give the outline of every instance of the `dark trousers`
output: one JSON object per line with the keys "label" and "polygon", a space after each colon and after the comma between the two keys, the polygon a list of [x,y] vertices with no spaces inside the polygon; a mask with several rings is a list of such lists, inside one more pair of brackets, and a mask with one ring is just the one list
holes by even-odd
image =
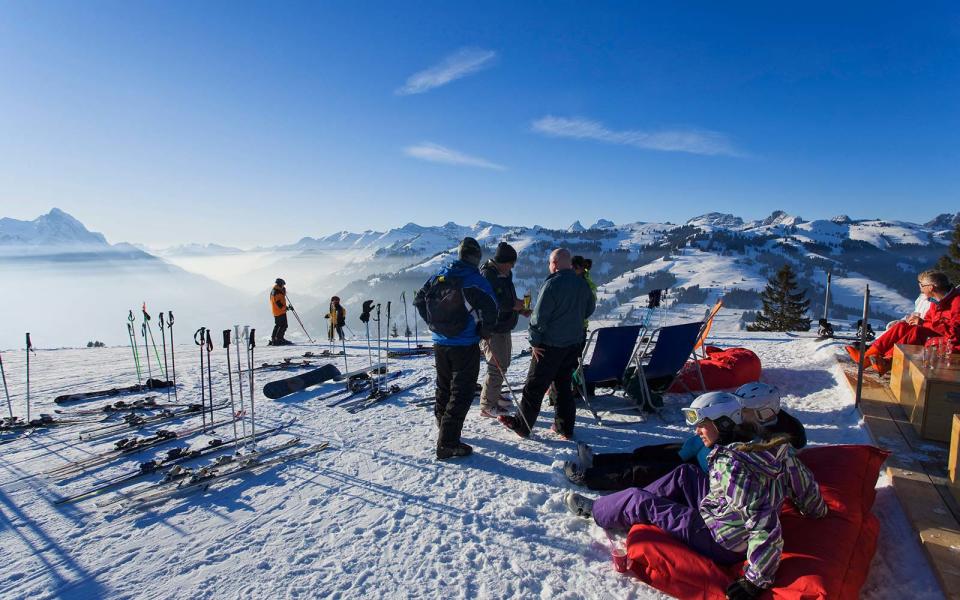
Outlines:
{"label": "dark trousers", "polygon": [[586,469],[584,473],[584,484],[592,490],[613,491],[623,490],[632,487],[643,487],[662,477],[684,463],[679,454],[682,443],[671,443],[639,447],[630,453],[616,453],[598,454],[594,456],[592,467]]}
{"label": "dark trousers", "polygon": [[478,343],[467,346],[449,346],[435,345],[436,387],[435,416],[439,425],[438,446],[454,446],[459,443],[463,424],[474,397],[480,369],[481,353]]}
{"label": "dark trousers", "polygon": [[542,346],[544,353],[540,361],[534,357],[531,361],[521,400],[520,425],[525,429],[533,426],[540,412],[544,396],[551,384],[555,387],[557,394],[555,402],[555,426],[562,435],[572,436],[575,422],[575,409],[571,381],[580,353],[580,344],[561,347]]}
{"label": "dark trousers", "polygon": [[271,340],[275,342],[283,340],[285,332],[288,326],[286,313],[274,317],[275,325],[273,329]]}

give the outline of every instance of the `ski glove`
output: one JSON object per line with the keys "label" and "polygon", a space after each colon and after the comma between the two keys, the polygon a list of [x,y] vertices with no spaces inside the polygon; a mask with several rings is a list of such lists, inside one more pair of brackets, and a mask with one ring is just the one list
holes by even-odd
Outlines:
{"label": "ski glove", "polygon": [[288,304],[287,307],[288,310],[293,310],[294,308],[292,304]]}
{"label": "ski glove", "polygon": [[726,598],[729,600],[753,600],[759,597],[764,590],[752,583],[744,577],[741,577],[731,583],[726,590]]}

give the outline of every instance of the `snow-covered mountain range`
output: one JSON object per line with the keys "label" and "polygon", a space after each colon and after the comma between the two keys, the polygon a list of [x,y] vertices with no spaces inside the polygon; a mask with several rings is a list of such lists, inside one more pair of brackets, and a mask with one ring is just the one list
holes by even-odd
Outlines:
{"label": "snow-covered mountain range", "polygon": [[[243,250],[209,243],[154,249],[109,243],[102,234],[88,231],[79,220],[56,208],[31,222],[0,218],[0,280],[13,285],[24,278],[42,282],[58,302],[97,291],[96,277],[110,281],[107,297],[122,296],[124,305],[163,296],[183,312],[205,313],[204,321],[218,314],[236,314],[232,321],[263,319],[266,294],[276,276],[284,277],[308,325],[321,329],[329,295],[340,294],[349,306],[368,298],[397,300],[404,290],[409,296],[435,268],[450,258],[459,240],[468,235],[478,239],[489,257],[499,240],[509,241],[521,254],[514,274],[518,289],[535,293],[546,272],[546,258],[550,250],[561,245],[594,260],[593,277],[600,286],[600,315],[618,322],[635,318],[650,288],[671,288],[676,302],[707,305],[722,295],[731,308],[745,310],[758,308],[758,294],[771,274],[784,263],[792,264],[812,301],[811,314],[820,315],[827,272],[833,272],[831,315],[851,319],[859,310],[864,286],[870,282],[878,320],[908,312],[916,293],[916,275],[943,254],[960,214],[942,214],[922,224],[880,219],[853,219],[845,215],[811,221],[777,210],[764,219],[747,220],[732,214],[712,213],[697,216],[681,224],[637,222],[618,224],[602,218],[587,228],[578,220],[565,229],[497,224],[481,221],[469,226],[449,222],[435,227],[411,223],[385,231],[341,232],[318,237],[303,237],[289,244]],[[46,314],[62,312],[54,305]]]}

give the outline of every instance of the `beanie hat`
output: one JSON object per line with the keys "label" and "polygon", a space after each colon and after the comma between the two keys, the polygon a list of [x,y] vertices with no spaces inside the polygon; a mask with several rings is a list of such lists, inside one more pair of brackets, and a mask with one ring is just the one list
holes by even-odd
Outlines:
{"label": "beanie hat", "polygon": [[500,242],[497,247],[494,257],[495,262],[503,264],[516,262],[518,256],[516,250],[509,244],[505,242]]}
{"label": "beanie hat", "polygon": [[277,278],[275,281],[275,283],[282,286],[285,285],[285,281],[281,278]]}
{"label": "beanie hat", "polygon": [[482,252],[480,245],[473,237],[464,237],[458,248],[458,254],[460,259],[474,266],[479,266],[481,258]]}

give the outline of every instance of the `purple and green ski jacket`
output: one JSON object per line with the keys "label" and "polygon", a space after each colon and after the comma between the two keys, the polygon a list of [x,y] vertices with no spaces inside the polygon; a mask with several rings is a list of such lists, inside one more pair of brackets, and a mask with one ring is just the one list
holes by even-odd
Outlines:
{"label": "purple and green ski jacket", "polygon": [[768,450],[747,451],[745,444],[716,445],[709,455],[709,491],[700,504],[700,513],[716,541],[731,551],[745,551],[747,560],[744,575],[752,583],[764,589],[771,586],[779,564],[783,546],[782,531],[779,517],[784,499],[789,498],[804,516],[820,518],[827,514],[827,509],[812,473],[796,456],[789,444],[785,442]]}

